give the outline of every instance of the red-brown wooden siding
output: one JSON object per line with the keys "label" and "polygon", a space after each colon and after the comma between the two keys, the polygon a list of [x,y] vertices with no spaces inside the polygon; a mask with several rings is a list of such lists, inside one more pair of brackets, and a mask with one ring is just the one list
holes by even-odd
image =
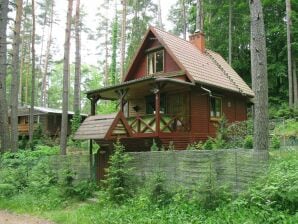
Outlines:
{"label": "red-brown wooden siding", "polygon": [[181,70],[177,64],[169,54],[165,49],[165,55],[164,53],[165,59],[164,58],[165,62],[164,68],[165,72],[170,72],[177,71]]}
{"label": "red-brown wooden siding", "polygon": [[208,125],[209,117],[209,103],[208,96],[203,92],[197,89],[192,90],[191,99],[191,131],[193,135],[198,136],[204,136],[208,135],[209,129]]}
{"label": "red-brown wooden siding", "polygon": [[[136,79],[143,77],[147,75],[147,55],[143,53],[141,53],[141,55],[139,59],[138,60],[138,66],[131,71],[135,74],[132,74],[131,72],[129,80]],[[164,58],[164,72],[170,72],[182,70],[179,67],[165,49]],[[158,48],[159,46],[163,46],[157,41],[159,40],[155,40],[150,44],[148,44],[148,49],[153,48]]]}

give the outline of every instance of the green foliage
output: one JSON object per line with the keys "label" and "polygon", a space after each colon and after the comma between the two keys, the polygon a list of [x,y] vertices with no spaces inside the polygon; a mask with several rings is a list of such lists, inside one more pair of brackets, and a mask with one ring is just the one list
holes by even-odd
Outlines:
{"label": "green foliage", "polygon": [[207,142],[206,140],[205,143],[203,145],[203,149],[206,150],[212,150],[213,148],[213,139],[212,138],[208,138]]}
{"label": "green foliage", "polygon": [[151,140],[153,141],[151,146],[150,149],[152,151],[159,151],[159,148],[155,140],[156,139]]}
{"label": "green foliage", "polygon": [[278,105],[274,106],[274,105],[269,108],[269,117],[272,119],[276,118],[280,118],[289,119],[298,117],[298,109],[292,108],[290,108],[287,104],[283,103],[282,105]]}
{"label": "green foliage", "polygon": [[191,193],[192,197],[192,201],[193,200],[197,203],[199,207],[208,210],[213,210],[219,207],[220,205],[225,204],[231,201],[232,199],[232,194],[230,188],[227,186],[223,186],[217,182],[216,177],[213,175],[208,175],[204,180],[200,180],[197,186],[195,186]]}
{"label": "green foliage", "polygon": [[204,143],[201,141],[196,142],[192,143],[187,146],[187,150],[203,150],[204,148],[203,147]]}
{"label": "green foliage", "polygon": [[[76,111],[72,119],[71,120],[71,135],[72,136],[74,135],[80,126],[82,120],[81,116],[80,111]],[[71,143],[76,147],[80,147],[81,145],[81,141],[75,140],[71,136]]]}
{"label": "green foliage", "polygon": [[[246,120],[248,121],[235,122],[228,125],[227,130],[227,143],[230,148],[237,148],[242,147],[246,140],[249,140],[250,137],[248,137],[253,135],[253,124],[252,120]],[[251,146],[246,146],[249,147]]]}
{"label": "green foliage", "polygon": [[[258,224],[265,223],[273,224],[278,223],[298,223],[297,208],[298,184],[297,167],[298,155],[296,150],[289,151],[275,151],[271,153],[271,162],[267,173],[262,176],[254,182],[250,189],[241,194],[233,201],[228,187],[219,187],[214,177],[207,178],[193,190],[179,189],[168,197],[161,197],[170,201],[161,206],[155,206],[149,196],[151,191],[141,186],[142,190],[138,194],[126,201],[120,206],[111,201],[104,191],[99,191],[99,202],[95,204],[83,204],[73,203],[66,207],[67,203],[58,196],[60,194],[58,188],[52,188],[49,193],[36,196],[31,193],[23,193],[8,197],[0,196],[0,208],[29,213],[37,213],[50,219],[58,223],[82,223],[86,224],[107,223],[155,223],[166,224],[171,223],[175,224],[186,223],[254,223]],[[156,186],[160,189],[159,184],[163,181],[157,179],[156,183],[151,190]],[[203,191],[207,196],[203,197]],[[164,192],[160,190],[153,192]],[[3,189],[11,188],[8,186]]]}
{"label": "green foliage", "polygon": [[149,192],[149,199],[152,204],[159,206],[164,206],[170,203],[172,195],[171,194],[165,187],[165,179],[162,173],[161,172],[157,172],[153,177],[150,184],[149,185],[148,194]]}
{"label": "green foliage", "polygon": [[248,149],[252,149],[253,147],[253,136],[251,135],[247,135],[244,140],[243,147],[243,148]]}
{"label": "green foliage", "polygon": [[273,161],[270,166],[269,173],[265,176],[260,179],[246,194],[246,199],[248,204],[255,206],[261,209],[271,210],[275,209],[286,212],[292,214],[296,214],[298,207],[298,174],[297,176],[298,168],[298,155],[296,151],[289,153],[290,152],[282,153],[281,155],[277,160]]}
{"label": "green foliage", "polygon": [[[66,202],[68,200],[78,199],[83,200],[90,196],[96,188],[93,182],[87,181],[78,181],[74,182],[74,174],[66,163],[65,167],[61,171],[54,169],[50,163],[49,156],[59,154],[59,148],[53,148],[45,146],[36,146],[36,151],[20,151],[16,153],[6,153],[0,156],[0,197],[11,200],[17,199],[23,195],[26,197],[31,194],[30,200],[35,197],[35,200],[40,201],[39,205],[47,209],[51,206],[51,209],[55,208],[59,204]],[[46,205],[47,201],[54,204]]]}
{"label": "green foliage", "polygon": [[118,20],[118,16],[116,15],[112,24],[112,50],[111,63],[109,73],[110,83],[113,85],[117,84],[119,81],[119,75],[117,75],[117,58],[118,40],[119,42],[118,34],[119,24]]}
{"label": "green foliage", "polygon": [[71,120],[71,133],[73,134],[77,131],[80,126],[82,118],[81,119],[80,111],[76,111],[72,119]]}
{"label": "green foliage", "polygon": [[278,136],[288,136],[286,137],[293,136],[298,136],[298,120],[296,119],[288,119],[281,123],[277,124],[277,125],[274,130],[274,134]]}
{"label": "green foliage", "polygon": [[270,140],[270,149],[276,150],[280,149],[281,144],[280,139],[278,136],[275,135],[274,134]]}
{"label": "green foliage", "polygon": [[127,164],[132,159],[129,155],[125,153],[125,147],[121,144],[119,138],[114,145],[114,150],[113,154],[109,157],[109,166],[106,171],[107,171],[106,178],[103,182],[105,184],[107,193],[108,193],[110,200],[116,203],[120,204],[124,202],[127,198],[131,196],[131,185],[130,180],[131,168],[128,168]]}
{"label": "green foliage", "polygon": [[170,141],[168,146],[167,149],[171,151],[175,150],[175,146],[173,141]]}

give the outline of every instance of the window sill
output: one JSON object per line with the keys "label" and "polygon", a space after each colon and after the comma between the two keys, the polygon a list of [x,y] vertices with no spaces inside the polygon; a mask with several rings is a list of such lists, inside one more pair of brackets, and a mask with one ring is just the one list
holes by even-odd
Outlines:
{"label": "window sill", "polygon": [[220,121],[221,118],[219,117],[211,117],[210,120],[211,121],[217,122]]}

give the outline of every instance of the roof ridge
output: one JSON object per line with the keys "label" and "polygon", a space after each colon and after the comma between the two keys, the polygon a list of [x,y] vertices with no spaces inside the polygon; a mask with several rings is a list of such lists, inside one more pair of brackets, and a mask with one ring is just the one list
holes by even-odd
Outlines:
{"label": "roof ridge", "polygon": [[[168,31],[166,31],[160,28],[153,26],[149,26],[152,28],[158,30],[174,37],[181,40],[186,42],[190,44],[192,44],[187,40],[186,39],[179,37],[181,36],[176,36],[176,35]],[[193,43],[192,45],[194,46]]]}
{"label": "roof ridge", "polygon": [[211,50],[206,50],[206,54],[216,65],[224,74],[232,83],[239,91],[241,94],[245,95],[244,91],[239,87],[233,79],[219,63],[209,52]]}

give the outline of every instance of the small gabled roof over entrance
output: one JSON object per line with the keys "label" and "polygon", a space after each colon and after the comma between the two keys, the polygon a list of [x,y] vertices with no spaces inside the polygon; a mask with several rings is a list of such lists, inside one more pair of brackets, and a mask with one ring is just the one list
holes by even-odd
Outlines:
{"label": "small gabled roof over entrance", "polygon": [[172,34],[151,26],[148,30],[138,51],[127,73],[125,81],[128,81],[130,72],[136,62],[138,57],[142,54],[147,39],[154,35],[181,69],[185,71],[189,79],[193,82],[207,86],[211,86],[228,90],[252,97],[255,95],[251,89],[236,72],[220,55],[208,49],[204,52],[202,52],[193,44]]}

